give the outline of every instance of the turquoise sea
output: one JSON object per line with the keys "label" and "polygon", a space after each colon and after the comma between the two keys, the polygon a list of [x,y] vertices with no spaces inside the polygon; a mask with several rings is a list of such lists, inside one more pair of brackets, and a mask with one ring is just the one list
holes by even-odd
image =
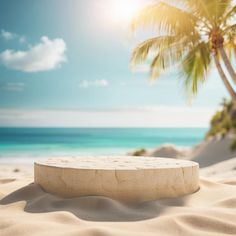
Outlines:
{"label": "turquoise sea", "polygon": [[9,160],[21,160],[30,158],[43,157],[90,155],[124,155],[128,152],[138,148],[154,148],[163,144],[173,144],[182,147],[190,147],[198,143],[203,139],[207,129],[203,128],[0,128],[0,161],[7,158]]}

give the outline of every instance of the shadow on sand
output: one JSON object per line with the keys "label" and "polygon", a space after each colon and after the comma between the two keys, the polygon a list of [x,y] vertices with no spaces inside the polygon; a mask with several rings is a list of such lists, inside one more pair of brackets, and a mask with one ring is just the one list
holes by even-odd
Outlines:
{"label": "shadow on sand", "polygon": [[154,218],[161,215],[166,209],[173,206],[178,207],[184,205],[184,197],[180,198],[160,200],[131,204],[122,203],[112,199],[100,196],[90,196],[71,198],[63,198],[44,192],[39,185],[32,183],[4,197],[0,202],[1,205],[5,205],[15,203],[21,201],[25,201],[26,203],[24,210],[29,213],[41,213],[63,211],[70,212],[82,220],[93,221],[121,222],[124,221],[137,221]]}

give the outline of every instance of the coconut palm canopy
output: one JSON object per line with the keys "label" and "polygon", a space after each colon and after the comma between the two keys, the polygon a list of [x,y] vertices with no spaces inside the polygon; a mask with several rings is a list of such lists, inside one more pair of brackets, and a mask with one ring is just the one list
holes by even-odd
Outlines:
{"label": "coconut palm canopy", "polygon": [[157,33],[156,37],[148,39],[137,46],[133,51],[131,61],[132,67],[142,63],[147,63],[151,58],[150,69],[151,78],[155,79],[165,70],[175,65],[179,68],[182,76],[185,80],[185,84],[190,90],[192,95],[198,91],[199,84],[205,81],[212,61],[214,61],[221,77],[228,91],[233,99],[236,100],[236,94],[220,63],[221,58],[232,80],[236,83],[236,75],[230,62],[232,58],[236,56],[236,23],[235,19],[236,7],[231,0],[174,0],[170,1],[159,1],[155,4],[148,6],[139,12],[139,14],[133,19],[132,26],[132,30],[142,27],[147,28],[151,27]]}

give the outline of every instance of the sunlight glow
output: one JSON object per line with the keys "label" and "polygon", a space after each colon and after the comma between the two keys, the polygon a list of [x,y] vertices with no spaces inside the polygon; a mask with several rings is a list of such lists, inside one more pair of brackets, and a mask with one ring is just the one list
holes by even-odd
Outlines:
{"label": "sunlight glow", "polygon": [[108,17],[115,23],[129,23],[138,11],[142,9],[144,5],[144,1],[140,0],[110,0],[109,3],[109,9],[107,8],[108,11],[110,16]]}

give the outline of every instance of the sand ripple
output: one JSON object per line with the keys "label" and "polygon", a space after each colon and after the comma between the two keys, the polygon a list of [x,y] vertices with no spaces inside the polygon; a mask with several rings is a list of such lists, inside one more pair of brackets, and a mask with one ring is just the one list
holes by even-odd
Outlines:
{"label": "sand ripple", "polygon": [[[9,194],[4,196],[0,202],[0,236],[17,235],[71,235],[94,236],[146,236],[159,235],[163,236],[182,235],[190,236],[199,235],[236,235],[236,185],[218,183],[205,180],[201,180],[200,190],[194,194],[179,198],[171,199],[166,199],[136,204],[125,204],[105,197],[93,196],[65,199],[46,193],[37,184],[29,184]],[[0,183],[0,191],[5,192],[4,188],[9,188],[9,186],[14,184],[13,181],[4,181]]]}

